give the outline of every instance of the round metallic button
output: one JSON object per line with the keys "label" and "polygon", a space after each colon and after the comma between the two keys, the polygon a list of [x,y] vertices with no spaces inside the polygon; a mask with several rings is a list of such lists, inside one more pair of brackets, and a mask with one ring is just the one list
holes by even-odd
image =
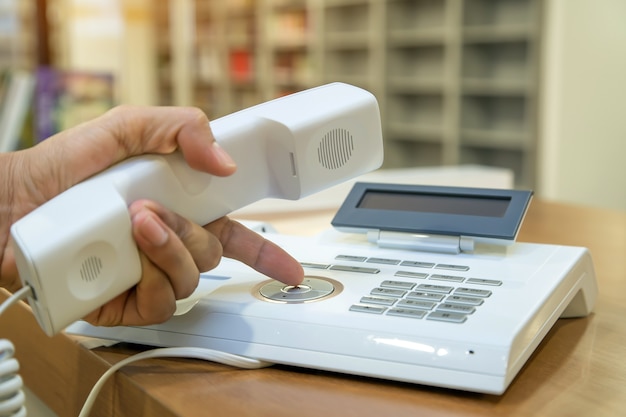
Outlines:
{"label": "round metallic button", "polygon": [[296,294],[303,294],[312,290],[313,289],[309,286],[304,284],[298,284],[300,285],[293,286],[289,285],[282,288],[281,291],[291,295]]}
{"label": "round metallic button", "polygon": [[289,285],[273,280],[265,281],[255,288],[255,296],[265,301],[271,301],[285,303],[302,303],[321,300],[337,294],[343,289],[343,286],[337,281],[322,277],[307,276],[302,283],[296,286]]}

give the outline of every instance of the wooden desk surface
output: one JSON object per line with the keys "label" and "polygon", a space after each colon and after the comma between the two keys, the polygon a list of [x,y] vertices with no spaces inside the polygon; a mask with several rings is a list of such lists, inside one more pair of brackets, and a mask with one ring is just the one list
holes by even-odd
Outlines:
{"label": "wooden desk surface", "polygon": [[[139,362],[122,369],[101,393],[92,416],[300,416],[466,416],[617,416],[626,413],[626,292],[626,212],[579,207],[534,200],[517,240],[589,247],[594,259],[600,291],[595,313],[588,318],[559,320],[503,396],[484,395],[279,366],[258,370],[241,370],[202,361],[179,359],[161,359]],[[76,416],[89,390],[106,367],[138,351],[133,346],[106,348],[88,351],[63,334],[49,339],[41,332],[25,306],[11,308],[0,320],[2,335],[15,343],[22,368],[21,373],[29,387],[61,416]],[[327,226],[332,212],[309,214],[304,224],[301,217],[268,218],[282,233],[307,233]]]}

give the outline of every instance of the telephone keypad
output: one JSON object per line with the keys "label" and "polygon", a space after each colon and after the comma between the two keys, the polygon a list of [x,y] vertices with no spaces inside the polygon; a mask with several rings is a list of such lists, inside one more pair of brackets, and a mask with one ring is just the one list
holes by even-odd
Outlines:
{"label": "telephone keypad", "polygon": [[[462,276],[471,270],[469,266],[443,263],[437,263],[420,260],[405,260],[349,255],[337,255],[334,261],[376,264],[391,266],[407,267],[392,274],[398,279],[382,280],[369,294],[365,294],[348,309],[353,312],[395,316],[408,318],[433,320],[454,323],[464,323],[492,294],[491,290],[469,286],[458,286],[454,284],[464,284],[480,286],[502,286],[502,280]],[[303,267],[369,274],[379,274],[381,269],[339,263],[330,265],[314,263],[302,263]],[[444,270],[453,271],[461,274],[429,273],[418,269]],[[408,281],[407,279],[423,281],[422,282]],[[413,267],[416,271],[406,270]]]}

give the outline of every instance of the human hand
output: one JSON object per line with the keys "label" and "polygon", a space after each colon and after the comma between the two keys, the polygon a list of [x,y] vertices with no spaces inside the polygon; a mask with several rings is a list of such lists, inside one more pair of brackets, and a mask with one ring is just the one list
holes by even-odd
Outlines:
{"label": "human hand", "polygon": [[[192,168],[219,176],[228,176],[236,170],[235,164],[214,140],[206,117],[201,111],[191,108],[140,107],[122,106],[114,109],[99,118],[58,134],[30,149],[0,156],[0,284],[10,290],[16,290],[20,284],[12,251],[8,243],[10,225],[40,205],[77,183],[129,157],[147,153],[168,153],[180,149],[187,162]],[[137,285],[87,316],[88,321],[100,325],[137,325],[161,322],[170,317],[175,310],[175,300],[188,297],[198,284],[199,272],[214,268],[222,255],[238,259],[267,275],[293,285],[302,282],[303,274],[301,266],[283,250],[241,225],[225,217],[202,228],[153,202],[142,199],[129,207],[134,237],[141,252],[142,268],[142,279]]]}

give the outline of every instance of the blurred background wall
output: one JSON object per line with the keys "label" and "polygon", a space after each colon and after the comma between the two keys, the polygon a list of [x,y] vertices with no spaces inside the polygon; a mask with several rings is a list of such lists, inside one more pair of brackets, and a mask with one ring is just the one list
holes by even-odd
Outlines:
{"label": "blurred background wall", "polygon": [[622,101],[626,94],[626,2],[619,0],[287,0],[36,0],[32,1],[0,0],[0,63],[6,88],[10,73],[25,72],[34,78],[32,99],[18,146],[30,146],[55,131],[95,116],[118,103],[198,106],[213,118],[262,101],[327,82],[342,81],[364,87],[376,95],[381,106],[385,140],[385,168],[472,165],[504,167],[514,172],[516,188],[533,188],[539,197],[626,210],[626,169],[622,159],[626,152],[626,123]]}

